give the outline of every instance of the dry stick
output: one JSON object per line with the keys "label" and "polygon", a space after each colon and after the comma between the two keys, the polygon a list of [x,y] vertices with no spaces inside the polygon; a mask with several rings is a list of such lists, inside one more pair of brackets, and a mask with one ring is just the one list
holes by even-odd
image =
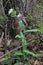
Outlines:
{"label": "dry stick", "polygon": [[4,7],[5,8],[9,0],[7,0],[7,1]]}
{"label": "dry stick", "polygon": [[[20,46],[8,52],[2,56],[0,58],[1,59],[10,53],[13,53],[11,52],[15,53],[18,49],[22,47],[23,46]],[[33,40],[31,39],[27,42],[29,42]],[[26,44],[28,45],[30,43]]]}
{"label": "dry stick", "polygon": [[1,55],[0,59],[4,57],[10,53],[14,52],[15,54],[15,51],[22,47],[23,46],[20,46],[8,52],[2,56]]}
{"label": "dry stick", "polygon": [[4,34],[4,32],[3,32],[1,37],[0,40],[0,44],[1,44]]}
{"label": "dry stick", "polygon": [[10,7],[12,7],[10,0],[7,0],[7,1],[4,7],[5,8],[9,1]]}

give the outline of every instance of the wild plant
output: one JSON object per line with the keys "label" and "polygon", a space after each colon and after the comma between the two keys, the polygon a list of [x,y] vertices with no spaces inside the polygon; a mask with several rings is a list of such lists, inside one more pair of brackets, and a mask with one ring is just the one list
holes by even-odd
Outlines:
{"label": "wild plant", "polygon": [[25,65],[30,65],[30,63],[28,61],[28,56],[30,55],[36,57],[38,57],[43,56],[42,54],[35,53],[28,50],[27,49],[27,43],[25,35],[25,33],[29,32],[33,32],[40,33],[40,30],[36,29],[31,29],[33,30],[24,30],[24,32],[22,32],[21,30],[20,35],[16,35],[15,39],[16,38],[20,38],[22,42],[22,47],[23,49],[22,50],[17,52],[14,54],[14,58],[15,58],[20,61],[22,59],[23,60]]}
{"label": "wild plant", "polygon": [[[19,35],[16,35],[15,39],[16,38],[20,38],[22,42],[22,50],[17,52],[11,56],[13,56],[13,57],[16,61],[17,62],[13,65],[18,65],[18,63],[22,61],[25,65],[30,65],[29,61],[28,63],[28,58],[30,55],[36,57],[36,58],[39,57],[43,57],[43,55],[41,54],[32,52],[27,49],[27,43],[25,35],[25,33],[30,32],[41,33],[40,30],[36,29],[31,29],[33,30],[24,30],[22,33],[22,30],[21,30]],[[10,62],[11,62],[11,57],[9,55],[6,59],[5,57],[5,61]],[[21,24],[20,26],[22,27]],[[19,22],[19,24],[20,24],[20,23]],[[24,25],[23,24],[23,26],[24,26]],[[10,63],[10,65],[11,65],[11,64]]]}

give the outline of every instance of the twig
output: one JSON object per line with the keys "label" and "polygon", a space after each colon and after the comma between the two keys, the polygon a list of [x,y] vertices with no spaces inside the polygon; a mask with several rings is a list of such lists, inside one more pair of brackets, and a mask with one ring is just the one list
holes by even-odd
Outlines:
{"label": "twig", "polygon": [[[15,48],[12,50],[8,52],[2,56],[0,58],[1,60],[3,58],[10,53],[15,53],[18,49],[22,47],[23,46],[18,46],[20,47]],[[29,42],[33,40],[31,39],[27,42]],[[26,44],[28,45],[29,43]]]}
{"label": "twig", "polygon": [[0,40],[0,44],[1,44],[4,34],[4,32],[3,32],[1,37]]}
{"label": "twig", "polygon": [[21,46],[18,47],[8,52],[2,56],[0,58],[1,59],[10,53],[14,52],[15,54],[15,50],[16,52],[19,48],[23,47]]}

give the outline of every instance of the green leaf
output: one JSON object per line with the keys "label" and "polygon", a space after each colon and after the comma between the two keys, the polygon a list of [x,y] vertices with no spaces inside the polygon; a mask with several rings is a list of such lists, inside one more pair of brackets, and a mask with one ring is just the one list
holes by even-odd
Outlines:
{"label": "green leaf", "polygon": [[21,38],[21,36],[20,35],[16,35],[15,38]]}
{"label": "green leaf", "polygon": [[30,64],[27,60],[27,63],[25,60],[25,65],[30,65]]}
{"label": "green leaf", "polygon": [[24,33],[33,32],[41,33],[42,32],[38,29],[32,29],[30,30],[25,30]]}
{"label": "green leaf", "polygon": [[28,55],[28,54],[33,56],[36,57],[43,57],[43,54],[36,53],[36,54],[30,51],[26,50],[24,50],[24,53]]}
{"label": "green leaf", "polygon": [[16,65],[18,65],[18,63],[13,64]]}
{"label": "green leaf", "polygon": [[20,35],[16,35],[15,39],[16,38],[20,38],[22,42],[22,45],[24,51],[26,48],[26,39],[25,35],[21,32],[20,31]]}
{"label": "green leaf", "polygon": [[23,56],[23,53],[21,52],[17,52],[14,54],[14,58],[16,56]]}
{"label": "green leaf", "polygon": [[31,55],[36,57],[36,54],[30,51],[26,50],[22,51],[27,55]]}
{"label": "green leaf", "polygon": [[25,26],[22,20],[21,20],[18,22],[21,29],[22,28]]}
{"label": "green leaf", "polygon": [[26,48],[26,38],[22,32],[20,32],[21,39],[22,41],[22,45],[24,51]]}
{"label": "green leaf", "polygon": [[10,15],[12,17],[16,17],[16,12],[17,11],[13,10]]}

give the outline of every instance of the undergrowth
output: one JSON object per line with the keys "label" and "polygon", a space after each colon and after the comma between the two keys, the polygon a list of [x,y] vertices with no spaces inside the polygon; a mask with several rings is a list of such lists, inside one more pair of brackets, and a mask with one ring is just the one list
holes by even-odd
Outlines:
{"label": "undergrowth", "polygon": [[16,54],[10,55],[4,58],[5,59],[4,63],[8,63],[6,64],[11,65],[11,60],[12,62],[11,57],[13,57],[16,61],[17,62],[13,65],[18,65],[18,63],[22,61],[25,65],[30,65],[30,62],[29,64],[28,59],[30,55],[36,57],[36,58],[39,57],[43,57],[43,55],[41,54],[32,52],[27,49],[27,43],[25,35],[25,33],[30,32],[34,32],[39,34],[40,32],[41,34],[40,30],[36,29],[31,29],[33,30],[24,30],[24,32],[20,31],[20,34],[18,36],[17,34],[15,38],[20,38],[22,42],[22,50],[15,53]]}

